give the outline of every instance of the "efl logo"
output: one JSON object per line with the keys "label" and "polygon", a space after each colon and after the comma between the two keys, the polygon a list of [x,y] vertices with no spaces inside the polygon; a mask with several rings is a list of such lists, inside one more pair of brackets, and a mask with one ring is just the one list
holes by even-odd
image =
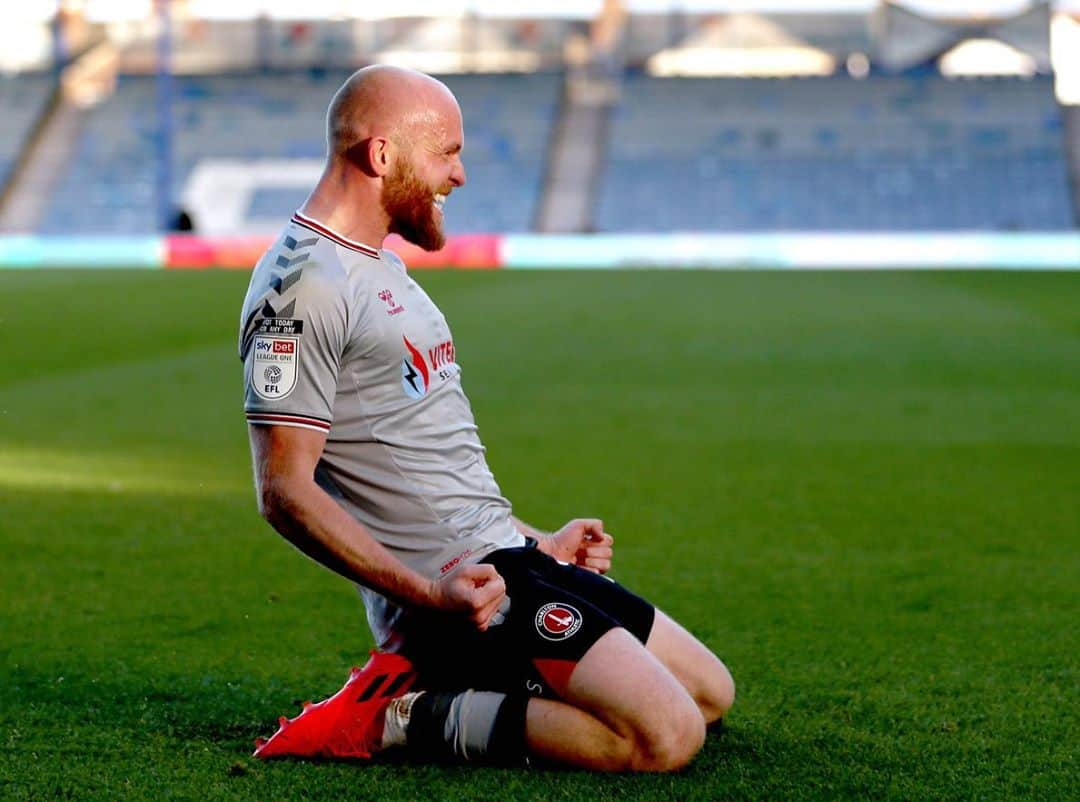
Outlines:
{"label": "efl logo", "polygon": [[552,641],[558,641],[565,640],[571,637],[582,627],[582,615],[577,609],[569,605],[556,603],[550,603],[541,607],[538,611],[535,618],[535,625],[539,634],[546,639]]}
{"label": "efl logo", "polygon": [[278,400],[287,397],[295,387],[298,375],[299,349],[299,338],[279,337],[257,335],[254,340],[250,372],[250,386],[260,398],[268,400]]}

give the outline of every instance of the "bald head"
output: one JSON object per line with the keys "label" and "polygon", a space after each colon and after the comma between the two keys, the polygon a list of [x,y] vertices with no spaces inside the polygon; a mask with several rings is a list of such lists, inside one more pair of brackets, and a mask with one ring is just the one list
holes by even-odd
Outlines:
{"label": "bald head", "polygon": [[329,157],[343,156],[358,145],[373,137],[385,137],[404,147],[409,147],[431,129],[445,127],[444,117],[457,118],[460,125],[460,111],[452,93],[443,83],[421,72],[388,65],[374,65],[356,71],[342,86],[332,99],[327,116],[327,136]]}
{"label": "bald head", "polygon": [[355,72],[335,94],[327,114],[328,159],[321,178],[304,207],[315,214],[321,208],[331,219],[347,219],[351,230],[367,229],[371,242],[381,242],[387,233],[395,233],[431,251],[440,248],[445,240],[442,230],[443,205],[453,190],[464,185],[466,180],[461,155],[464,144],[461,111],[451,91],[438,80],[416,71],[378,64]]}

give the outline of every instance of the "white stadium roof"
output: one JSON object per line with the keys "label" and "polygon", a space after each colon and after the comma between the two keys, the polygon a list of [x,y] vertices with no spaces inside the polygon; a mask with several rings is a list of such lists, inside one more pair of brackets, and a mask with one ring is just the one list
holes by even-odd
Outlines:
{"label": "white stadium roof", "polygon": [[[185,8],[190,16],[212,19],[249,19],[259,15],[289,19],[375,18],[415,16],[460,16],[471,14],[496,17],[557,18],[594,18],[603,6],[603,0],[516,0],[512,4],[502,0],[396,0],[392,3],[374,3],[369,0],[306,0],[302,4],[291,0],[172,0],[178,9]],[[665,13],[671,11],[688,14],[718,12],[788,13],[868,13],[879,4],[877,0],[624,0],[625,7],[633,13]],[[38,21],[50,19],[60,5],[84,12],[89,20],[100,22],[145,19],[153,14],[154,0],[24,0],[4,10],[2,16],[5,20]],[[935,17],[960,17],[974,15],[998,16],[1018,13],[1032,4],[1029,0],[903,0],[903,5],[918,13]],[[1052,4],[1056,10],[1080,13],[1080,0],[1055,0]]]}

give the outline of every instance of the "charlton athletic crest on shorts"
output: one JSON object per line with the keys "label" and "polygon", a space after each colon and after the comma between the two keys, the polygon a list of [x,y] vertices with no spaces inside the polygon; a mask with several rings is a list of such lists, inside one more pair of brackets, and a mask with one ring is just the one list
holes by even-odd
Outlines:
{"label": "charlton athletic crest on shorts", "polygon": [[253,351],[251,384],[257,395],[265,400],[275,400],[286,397],[295,387],[297,378],[300,340],[300,336],[288,336],[288,334],[300,334],[299,326],[283,326],[282,323],[294,323],[294,321],[278,321],[262,326],[262,331],[255,336],[252,346]]}
{"label": "charlton athletic crest on shorts", "polygon": [[566,640],[574,635],[580,628],[582,624],[582,615],[577,609],[569,605],[557,603],[549,603],[541,607],[538,611],[535,618],[535,625],[539,634],[547,640],[556,641]]}

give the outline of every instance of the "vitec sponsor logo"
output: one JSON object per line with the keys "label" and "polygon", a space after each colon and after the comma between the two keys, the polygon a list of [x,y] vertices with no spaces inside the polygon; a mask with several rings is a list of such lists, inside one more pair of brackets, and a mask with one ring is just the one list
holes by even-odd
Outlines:
{"label": "vitec sponsor logo", "polygon": [[417,400],[426,395],[429,383],[429,372],[423,356],[407,338],[403,337],[404,344],[410,354],[402,359],[402,387],[408,397]]}
{"label": "vitec sponsor logo", "polygon": [[569,605],[558,603],[550,603],[542,606],[537,612],[534,621],[537,630],[541,637],[551,641],[558,641],[565,640],[573,636],[582,627],[582,614],[575,608]]}
{"label": "vitec sponsor logo", "polygon": [[409,355],[402,359],[402,386],[407,396],[416,400],[427,394],[433,380],[437,378],[441,381],[447,381],[457,374],[458,368],[453,340],[446,340],[427,350],[427,357],[406,337],[402,337]]}
{"label": "vitec sponsor logo", "polygon": [[429,360],[431,365],[434,370],[438,371],[450,365],[455,363],[455,354],[454,345],[452,340],[447,340],[437,345],[435,348],[429,349],[428,354]]}

